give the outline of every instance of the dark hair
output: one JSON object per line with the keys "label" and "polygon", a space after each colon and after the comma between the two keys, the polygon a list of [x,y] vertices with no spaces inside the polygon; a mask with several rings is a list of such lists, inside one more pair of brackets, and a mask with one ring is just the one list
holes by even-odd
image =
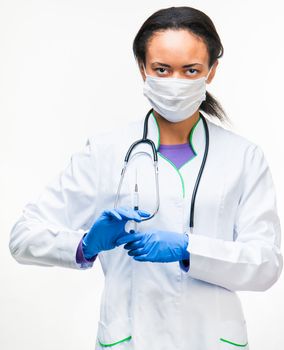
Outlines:
{"label": "dark hair", "polygon": [[[203,39],[207,47],[209,55],[209,69],[214,64],[217,59],[223,56],[224,50],[218,34],[214,25],[210,18],[204,12],[191,7],[184,6],[180,7],[171,7],[159,10],[152,14],[143,24],[136,35],[133,44],[133,51],[136,60],[142,62],[146,65],[146,46],[149,40],[156,31],[161,31],[169,29],[186,29]],[[209,115],[216,117],[222,122],[229,120],[222,106],[211,94],[206,91],[206,100],[201,103],[200,109]]]}

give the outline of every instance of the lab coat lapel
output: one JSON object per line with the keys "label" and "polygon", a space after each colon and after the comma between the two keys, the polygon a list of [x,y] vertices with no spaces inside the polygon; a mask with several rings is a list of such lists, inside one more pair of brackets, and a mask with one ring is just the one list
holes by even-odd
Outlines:
{"label": "lab coat lapel", "polygon": [[[206,143],[206,135],[204,122],[200,115],[198,120],[192,128],[189,137],[189,142],[194,152],[194,156],[190,160],[185,163],[179,168],[179,172],[183,178],[184,182],[185,192],[185,197],[190,197],[193,191],[193,187],[196,181],[203,159],[205,151]],[[202,176],[200,181],[203,182],[204,173],[206,172],[208,165],[207,166],[209,155],[209,151],[207,157],[207,158]],[[209,130],[209,142],[210,140],[210,123],[206,118],[206,122]]]}

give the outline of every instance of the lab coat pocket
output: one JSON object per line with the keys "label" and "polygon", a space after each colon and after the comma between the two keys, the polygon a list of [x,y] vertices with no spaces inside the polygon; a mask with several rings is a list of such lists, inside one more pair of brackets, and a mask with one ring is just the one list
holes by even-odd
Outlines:
{"label": "lab coat pocket", "polygon": [[131,333],[131,321],[129,317],[125,319],[121,318],[118,318],[114,320],[107,324],[102,321],[98,321],[97,344],[96,349],[106,349],[106,347],[113,346],[113,349],[120,350],[126,350],[131,349],[132,345],[131,338],[132,338]]}
{"label": "lab coat pocket", "polygon": [[240,349],[249,350],[248,340],[247,333],[246,322],[241,320],[231,320],[222,322],[219,337],[219,350],[229,350]]}

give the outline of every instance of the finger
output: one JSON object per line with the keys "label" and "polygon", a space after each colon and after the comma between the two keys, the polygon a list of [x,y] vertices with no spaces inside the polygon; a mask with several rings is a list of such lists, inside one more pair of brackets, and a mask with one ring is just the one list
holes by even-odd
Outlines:
{"label": "finger", "polygon": [[141,248],[134,249],[129,251],[128,254],[130,256],[140,256],[148,253],[145,248],[144,246]]}
{"label": "finger", "polygon": [[143,234],[139,233],[135,233],[129,234],[129,233],[127,234],[122,236],[116,240],[116,244],[119,245],[130,242],[134,241],[139,240],[143,237]]}
{"label": "finger", "polygon": [[129,208],[125,209],[124,207],[121,207],[116,209],[116,211],[120,214],[123,219],[129,220],[133,220],[137,222],[139,222],[141,221],[141,217],[138,213],[138,211],[133,210],[135,209]]}
{"label": "finger", "polygon": [[149,212],[142,210],[141,211],[140,209],[136,211],[138,212],[140,216],[145,217],[147,217],[151,215]]}
{"label": "finger", "polygon": [[141,262],[145,261],[149,261],[147,258],[147,254],[143,254],[145,255],[135,256],[133,256],[133,259],[137,261],[143,261]]}
{"label": "finger", "polygon": [[129,250],[133,250],[135,249],[144,247],[144,243],[142,239],[137,241],[132,242],[128,242],[128,243],[124,245],[124,248]]}
{"label": "finger", "polygon": [[121,220],[122,220],[122,219],[121,215],[114,209],[110,209],[112,210],[105,210],[104,212],[107,216],[117,218],[115,219]]}
{"label": "finger", "polygon": [[132,208],[126,209],[120,208],[121,210],[120,214],[125,217],[126,220],[133,220],[137,222],[141,222],[142,218],[138,211],[137,211]]}
{"label": "finger", "polygon": [[119,237],[116,241],[117,244],[119,245],[124,244],[130,242],[136,241],[142,239],[143,235],[140,233],[135,233],[131,234],[127,233],[128,234]]}

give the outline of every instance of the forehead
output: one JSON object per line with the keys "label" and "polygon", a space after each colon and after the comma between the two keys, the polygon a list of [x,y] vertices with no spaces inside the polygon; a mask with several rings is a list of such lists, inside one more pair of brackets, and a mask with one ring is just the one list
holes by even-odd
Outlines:
{"label": "forehead", "polygon": [[203,40],[199,37],[186,30],[181,29],[177,30],[169,29],[168,30],[155,32],[149,40],[146,49],[146,61],[151,64],[152,62],[157,61],[170,64],[178,64],[182,62],[182,64],[189,64],[194,61],[194,62],[207,63],[209,58],[207,47]]}

